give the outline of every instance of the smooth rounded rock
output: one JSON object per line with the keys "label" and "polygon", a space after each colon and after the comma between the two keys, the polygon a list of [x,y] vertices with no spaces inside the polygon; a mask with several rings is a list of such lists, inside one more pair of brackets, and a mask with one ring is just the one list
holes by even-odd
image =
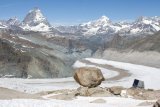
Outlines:
{"label": "smooth rounded rock", "polygon": [[90,87],[88,88],[96,87],[101,84],[101,82],[105,80],[103,75],[100,69],[93,67],[82,67],[75,70],[74,78],[76,81],[77,82],[81,85],[85,87]]}

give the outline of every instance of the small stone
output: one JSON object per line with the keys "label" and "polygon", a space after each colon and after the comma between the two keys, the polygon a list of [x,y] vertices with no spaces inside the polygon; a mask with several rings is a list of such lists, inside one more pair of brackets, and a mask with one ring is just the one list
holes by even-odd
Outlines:
{"label": "small stone", "polygon": [[122,90],[124,90],[124,88],[120,86],[116,86],[109,88],[109,90],[112,94],[116,95],[120,95]]}

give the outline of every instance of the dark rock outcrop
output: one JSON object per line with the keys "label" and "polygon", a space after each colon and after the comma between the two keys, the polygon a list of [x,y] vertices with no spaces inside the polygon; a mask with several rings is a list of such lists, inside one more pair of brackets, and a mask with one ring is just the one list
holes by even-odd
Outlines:
{"label": "dark rock outcrop", "polygon": [[8,44],[9,43],[2,41],[4,40],[0,40],[0,64],[1,62],[0,67],[0,73],[1,77],[2,77],[6,75],[11,75],[17,77],[22,77],[27,78],[28,74],[27,71],[29,70],[27,70],[29,62],[31,61],[31,57],[26,53],[22,53],[22,52],[13,48],[14,47]]}
{"label": "dark rock outcrop", "polygon": [[157,100],[155,104],[154,103],[153,107],[160,107],[160,100]]}

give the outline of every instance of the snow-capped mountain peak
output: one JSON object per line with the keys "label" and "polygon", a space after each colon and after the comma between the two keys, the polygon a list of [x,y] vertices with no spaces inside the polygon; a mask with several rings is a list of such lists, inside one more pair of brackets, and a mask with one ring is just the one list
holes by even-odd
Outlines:
{"label": "snow-capped mountain peak", "polygon": [[43,21],[47,19],[43,16],[43,15],[40,9],[38,8],[34,8],[34,9],[29,11],[29,12],[25,18],[23,22],[25,23],[29,23],[31,21],[37,22],[38,21]]}
{"label": "snow-capped mountain peak", "polygon": [[9,18],[11,19],[7,20],[6,24],[10,26],[13,25],[19,25],[20,23],[20,22],[17,17],[12,17],[14,18]]}
{"label": "snow-capped mountain peak", "polygon": [[80,25],[82,30],[81,30],[83,35],[90,35],[88,36],[99,34],[110,33],[108,34],[116,32],[120,29],[120,26],[115,26],[108,17],[104,16],[102,16],[98,19],[93,21],[87,22],[89,23],[85,23],[81,25]]}
{"label": "snow-capped mountain peak", "polygon": [[89,26],[87,27],[92,26],[96,26],[94,27],[98,26],[109,25],[107,24],[111,22],[110,21],[108,17],[104,16],[100,17],[98,20],[90,21],[86,23],[80,24],[80,26]]}
{"label": "snow-capped mountain peak", "polygon": [[109,26],[107,25],[111,24],[111,22],[109,18],[105,16],[100,17],[98,20],[93,21],[93,25],[98,26]]}
{"label": "snow-capped mountain peak", "polygon": [[135,21],[138,23],[151,24],[153,20],[152,19],[147,17],[142,16],[140,17]]}
{"label": "snow-capped mountain peak", "polygon": [[97,21],[101,22],[108,23],[110,19],[108,17],[104,16],[102,16],[102,17],[97,20]]}
{"label": "snow-capped mountain peak", "polygon": [[145,17],[143,16],[138,18],[134,21],[130,22],[113,22],[106,16],[102,16],[96,20],[90,21],[89,22],[73,26],[63,26],[55,28],[54,29],[44,16],[39,8],[35,8],[31,10],[30,10],[22,22],[18,21],[18,19],[16,18],[12,18],[8,20],[1,20],[0,23],[0,28],[2,29],[6,29],[21,30],[46,32],[51,31],[55,31],[55,29],[59,30],[62,33],[73,33],[76,35],[88,36],[101,35],[116,34],[118,33],[122,35],[135,35],[148,34],[152,34],[158,31],[160,31],[160,18],[159,16],[151,17]]}
{"label": "snow-capped mountain peak", "polygon": [[51,27],[51,26],[47,20],[43,15],[39,8],[34,8],[34,9],[29,11],[29,12],[24,19],[22,23],[22,28],[25,30],[40,31],[50,31]]}
{"label": "snow-capped mountain peak", "polygon": [[154,34],[152,33],[156,32],[160,30],[160,24],[157,19],[159,18],[157,17],[146,17],[142,16],[144,17],[140,17],[134,22],[133,23],[130,29],[130,31],[133,35],[133,33],[136,34],[141,33]]}
{"label": "snow-capped mountain peak", "polygon": [[82,24],[80,28],[83,29],[79,31],[81,31],[83,35],[89,35],[91,36],[99,34],[112,34],[119,33],[123,35],[130,35],[130,34],[132,35],[137,34],[135,35],[144,34],[152,34],[160,30],[160,17],[156,16],[157,17],[140,17],[136,20],[132,22],[121,22],[115,23],[111,21],[108,17],[104,16],[103,16],[97,20],[91,21],[87,23]]}

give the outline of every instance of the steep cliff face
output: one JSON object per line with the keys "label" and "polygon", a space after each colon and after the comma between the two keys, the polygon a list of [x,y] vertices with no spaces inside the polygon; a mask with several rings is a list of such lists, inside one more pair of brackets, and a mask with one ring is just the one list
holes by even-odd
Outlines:
{"label": "steep cliff face", "polygon": [[29,70],[27,70],[29,62],[31,61],[31,57],[30,56],[26,54],[21,52],[21,51],[16,50],[10,45],[6,42],[5,42],[2,40],[0,40],[0,64],[1,62],[0,67],[1,65],[0,69],[0,73],[1,77],[9,75],[8,76],[22,77],[26,78],[27,76],[27,71]]}
{"label": "steep cliff face", "polygon": [[21,37],[16,36],[4,33],[5,34],[1,34],[0,43],[0,76],[3,77],[12,77],[29,78],[27,77],[34,78],[45,78],[64,77],[69,76],[73,73],[71,65],[73,64],[74,60],[71,58],[62,58],[67,56],[64,55],[66,54],[60,55],[63,53],[59,53],[60,56],[56,56],[58,52],[48,47],[43,45],[39,45],[32,42],[28,40]]}
{"label": "steep cliff face", "polygon": [[106,46],[107,48],[111,48],[117,50],[122,51],[126,50],[127,51],[133,50],[131,51],[137,51],[141,52],[146,51],[153,51],[160,52],[160,32],[159,32],[155,33],[155,34],[143,37],[131,37],[116,35],[113,37],[111,41],[107,42],[106,41]]}
{"label": "steep cliff face", "polygon": [[160,32],[158,32],[154,34],[145,38],[138,40],[140,41],[135,42],[133,46],[131,47],[134,49],[140,51],[153,51],[160,52]]}
{"label": "steep cliff face", "polygon": [[104,47],[105,48],[100,48],[95,52],[93,56],[95,57],[108,59],[109,60],[113,60],[117,61],[133,63],[137,64],[150,66],[155,67],[160,67],[160,32],[158,32],[152,35],[140,37],[131,37],[116,35],[110,40],[112,41],[105,42]]}

